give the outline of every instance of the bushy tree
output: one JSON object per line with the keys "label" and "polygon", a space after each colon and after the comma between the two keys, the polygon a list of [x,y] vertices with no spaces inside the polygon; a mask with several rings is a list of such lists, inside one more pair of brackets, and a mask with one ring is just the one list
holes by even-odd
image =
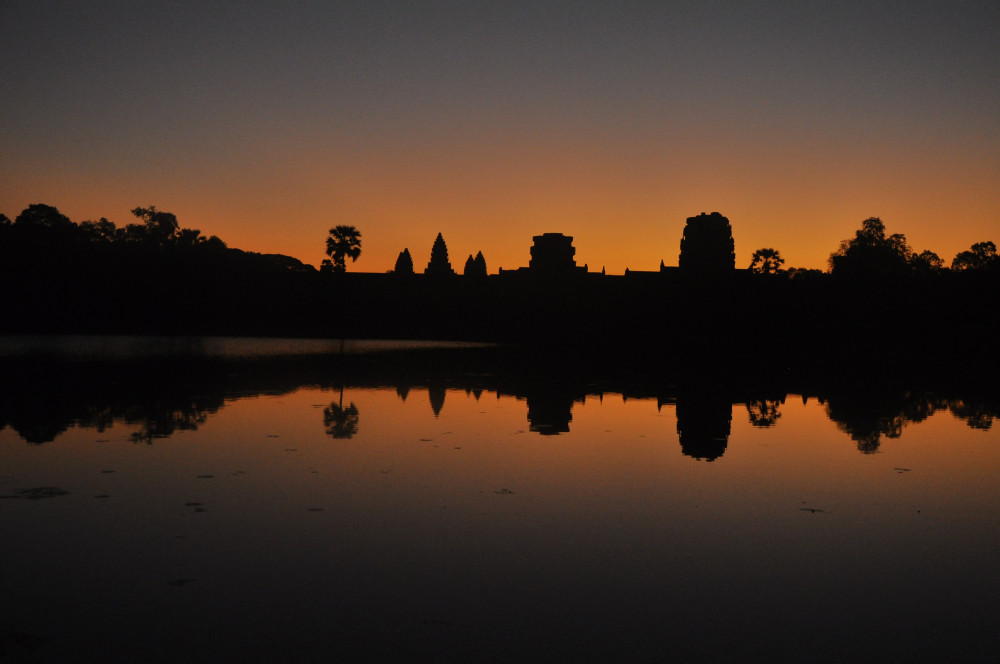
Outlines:
{"label": "bushy tree", "polygon": [[328,267],[325,260],[321,268],[336,273],[346,273],[346,258],[350,257],[353,263],[361,255],[361,234],[354,226],[344,225],[338,225],[329,230],[329,235],[326,241],[326,253],[331,259]]}
{"label": "bushy tree", "polygon": [[410,275],[414,274],[414,270],[412,258],[407,247],[401,252],[400,252],[395,263],[394,269],[394,273],[399,274]]}
{"label": "bushy tree", "polygon": [[3,256],[7,251],[11,249],[11,239],[13,232],[13,222],[5,215],[0,212],[0,256]]}
{"label": "bushy tree", "polygon": [[145,239],[150,241],[160,246],[165,246],[173,241],[179,232],[179,224],[175,215],[171,213],[162,211],[151,205],[147,208],[137,207],[130,212],[144,223]]}
{"label": "bushy tree", "polygon": [[439,232],[433,244],[431,254],[430,260],[425,270],[425,274],[432,275],[453,275],[454,271],[448,258],[447,248],[445,242],[441,233]]}
{"label": "bushy tree", "polygon": [[29,251],[71,251],[81,240],[82,233],[78,225],[73,222],[56,208],[45,204],[31,204],[20,213],[9,228],[9,234],[11,239],[26,249],[30,247]]}
{"label": "bushy tree", "polygon": [[865,220],[853,238],[842,241],[839,249],[830,256],[829,263],[832,272],[836,275],[859,276],[869,277],[904,274],[910,271],[913,254],[903,234],[886,235],[884,223],[878,217],[872,217]]}
{"label": "bushy tree", "polygon": [[971,249],[957,254],[953,260],[951,266],[953,270],[960,271],[974,271],[983,270],[1000,266],[1000,258],[997,254],[997,249],[995,243],[990,241],[976,243],[972,245]]}
{"label": "bushy tree", "polygon": [[85,236],[92,242],[114,242],[118,230],[115,224],[102,216],[98,221],[86,220],[80,223],[79,225]]}
{"label": "bushy tree", "polygon": [[723,274],[735,270],[735,249],[731,226],[729,220],[718,212],[707,214],[703,213],[695,217],[688,218],[684,229],[680,247],[679,266],[683,272],[705,274]]}
{"label": "bushy tree", "polygon": [[776,274],[782,271],[782,266],[786,261],[780,256],[780,252],[772,248],[763,248],[755,251],[753,255],[749,268],[751,272],[758,274]]}
{"label": "bushy tree", "polygon": [[54,231],[66,231],[74,228],[75,224],[66,216],[59,212],[57,208],[44,204],[30,204],[15,220],[14,225],[22,228],[43,229]]}
{"label": "bushy tree", "polygon": [[911,260],[911,265],[917,274],[931,274],[939,272],[945,267],[943,261],[934,251],[926,250],[918,254],[913,256]]}

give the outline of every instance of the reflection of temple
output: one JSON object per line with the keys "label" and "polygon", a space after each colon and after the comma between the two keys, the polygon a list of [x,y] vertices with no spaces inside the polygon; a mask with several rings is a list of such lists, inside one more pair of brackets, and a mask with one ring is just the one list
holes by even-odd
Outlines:
{"label": "reflection of temple", "polygon": [[446,387],[443,385],[436,384],[428,386],[428,390],[431,407],[435,417],[438,417],[443,407],[446,396]]}
{"label": "reflection of temple", "polygon": [[527,402],[529,430],[544,435],[555,435],[569,432],[572,419],[572,407],[574,400],[570,394],[561,394],[556,391],[535,393],[527,397]]}
{"label": "reflection of temple", "polygon": [[711,461],[722,456],[726,449],[731,428],[732,406],[731,401],[727,396],[710,392],[699,392],[694,394],[683,394],[678,396],[676,406],[677,429],[683,454],[699,459]]}

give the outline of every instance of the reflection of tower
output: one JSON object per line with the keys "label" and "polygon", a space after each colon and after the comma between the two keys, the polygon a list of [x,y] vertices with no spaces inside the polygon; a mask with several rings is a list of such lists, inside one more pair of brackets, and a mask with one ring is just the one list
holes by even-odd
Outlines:
{"label": "reflection of tower", "polygon": [[726,449],[731,428],[732,404],[726,396],[711,392],[699,392],[692,394],[683,394],[678,396],[676,405],[677,427],[682,453],[695,458],[710,461],[722,456]]}
{"label": "reflection of tower", "polygon": [[428,390],[431,406],[436,418],[442,409],[445,401],[446,389],[444,386],[429,386]]}
{"label": "reflection of tower", "polygon": [[553,390],[532,395],[527,397],[529,430],[544,435],[556,435],[569,432],[569,424],[572,420],[572,408],[573,400],[572,396],[564,396]]}

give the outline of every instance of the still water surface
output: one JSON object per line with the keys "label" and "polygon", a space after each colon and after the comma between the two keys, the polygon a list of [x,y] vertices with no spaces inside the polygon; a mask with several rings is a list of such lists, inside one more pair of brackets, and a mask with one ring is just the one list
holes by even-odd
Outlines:
{"label": "still water surface", "polygon": [[[505,387],[491,375],[412,370],[395,378],[321,369],[330,358],[316,354],[297,378],[230,364],[207,375],[167,363],[130,375],[122,359],[59,370],[94,354],[74,352],[43,365],[52,375],[17,394],[7,382],[0,441],[0,660],[25,661],[569,661],[856,661],[888,657],[905,661],[994,661],[1000,612],[1000,439],[990,411],[957,399],[922,396],[897,416],[838,416],[846,402],[792,393],[758,401],[662,386],[655,395],[613,384]],[[109,370],[130,378],[108,383]]]}

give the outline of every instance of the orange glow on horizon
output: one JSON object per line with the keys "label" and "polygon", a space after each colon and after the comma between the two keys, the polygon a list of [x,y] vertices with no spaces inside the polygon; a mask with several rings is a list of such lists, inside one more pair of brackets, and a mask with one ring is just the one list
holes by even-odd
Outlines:
{"label": "orange glow on horizon", "polygon": [[577,264],[612,274],[676,265],[686,217],[716,210],[731,219],[739,268],[748,266],[754,249],[778,248],[788,267],[826,269],[827,257],[870,216],[880,216],[890,232],[904,233],[915,251],[934,250],[946,263],[979,240],[1000,241],[1000,213],[994,192],[1000,157],[983,154],[981,163],[941,166],[932,155],[917,155],[891,143],[881,146],[891,155],[855,168],[856,151],[820,144],[807,149],[791,143],[774,146],[759,155],[745,140],[702,147],[692,141],[655,146],[627,144],[622,151],[611,137],[589,143],[577,137],[522,142],[510,148],[496,135],[476,144],[405,140],[361,155],[351,146],[318,144],[295,154],[296,168],[283,169],[288,149],[278,151],[283,161],[255,169],[214,164],[177,172],[167,181],[114,172],[82,178],[59,173],[29,177],[17,195],[0,198],[12,220],[30,203],[51,203],[76,222],[105,216],[120,226],[134,221],[128,209],[151,204],[176,214],[181,225],[221,237],[229,246],[262,253],[282,253],[319,266],[328,229],[337,224],[352,224],[362,232],[362,254],[348,271],[381,272],[392,269],[399,251],[408,247],[418,272],[425,268],[436,233],[443,233],[453,268],[460,273],[467,256],[482,250],[490,273],[527,266],[533,236],[549,231],[573,235]]}

